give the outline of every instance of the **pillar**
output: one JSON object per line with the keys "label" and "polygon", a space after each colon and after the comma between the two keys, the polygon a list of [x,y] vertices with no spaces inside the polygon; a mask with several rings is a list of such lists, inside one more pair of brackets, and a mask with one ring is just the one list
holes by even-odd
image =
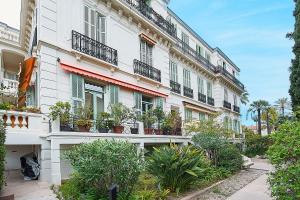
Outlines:
{"label": "pillar", "polygon": [[60,185],[61,183],[61,171],[60,154],[60,144],[55,140],[51,140],[51,183],[56,185]]}
{"label": "pillar", "polygon": [[41,145],[40,162],[41,168],[40,175],[40,179],[41,181],[50,183],[51,181],[51,146],[50,141],[48,141],[45,139],[43,139]]}

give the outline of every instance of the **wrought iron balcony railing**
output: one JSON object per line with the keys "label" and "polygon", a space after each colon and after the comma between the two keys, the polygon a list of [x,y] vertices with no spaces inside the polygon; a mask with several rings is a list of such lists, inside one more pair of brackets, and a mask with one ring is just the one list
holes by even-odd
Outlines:
{"label": "wrought iron balcony railing", "polygon": [[215,105],[214,100],[215,99],[211,97],[207,97],[207,103],[212,106],[214,106]]}
{"label": "wrought iron balcony railing", "polygon": [[188,44],[184,43],[181,39],[177,38],[177,42],[176,45],[183,53],[188,55],[204,66],[206,68],[212,72],[215,72],[215,66],[211,64],[208,60],[199,54],[195,49],[191,48]]}
{"label": "wrought iron balcony railing", "polygon": [[137,74],[141,75],[154,80],[158,82],[161,82],[161,71],[151,66],[136,59],[134,61],[134,73]]}
{"label": "wrought iron balcony railing", "polygon": [[203,93],[198,93],[198,101],[205,103],[206,103],[206,95],[202,94]]}
{"label": "wrought iron balcony railing", "polygon": [[114,49],[110,47],[84,35],[73,30],[72,33],[72,49],[91,56],[102,60],[117,66],[118,64],[118,55],[117,50]]}
{"label": "wrought iron balcony railing", "polygon": [[224,76],[228,78],[232,81],[238,86],[242,89],[244,90],[245,88],[244,86],[236,77],[231,74],[225,69],[223,67],[219,66],[220,67],[216,67],[216,73],[220,73],[224,75]]}
{"label": "wrought iron balcony railing", "polygon": [[223,105],[223,107],[231,110],[231,103],[228,102],[224,100]]}
{"label": "wrought iron balcony railing", "polygon": [[181,85],[178,83],[174,81],[170,80],[170,83],[171,91],[177,93],[177,94],[181,94]]}
{"label": "wrought iron balcony railing", "polygon": [[233,111],[238,112],[236,113],[240,113],[240,107],[239,107],[235,105],[233,107]]}
{"label": "wrought iron balcony railing", "polygon": [[194,96],[193,93],[193,89],[189,88],[184,86],[183,91],[184,96],[191,98],[195,97]]}
{"label": "wrought iron balcony railing", "polygon": [[124,1],[132,7],[134,8],[145,17],[151,21],[162,29],[166,32],[173,37],[177,36],[176,35],[176,30],[175,25],[165,19],[159,14],[155,11],[148,5],[147,4],[145,0],[122,0]]}

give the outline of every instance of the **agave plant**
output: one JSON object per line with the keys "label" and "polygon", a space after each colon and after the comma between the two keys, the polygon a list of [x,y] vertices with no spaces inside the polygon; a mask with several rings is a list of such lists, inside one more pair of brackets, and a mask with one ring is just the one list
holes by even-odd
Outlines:
{"label": "agave plant", "polygon": [[182,147],[174,144],[170,144],[170,146],[165,146],[158,148],[154,148],[154,152],[150,156],[148,160],[147,170],[151,174],[156,177],[160,185],[165,189],[169,189],[170,191],[178,193],[186,190],[200,178],[204,175],[209,166],[209,162],[201,151],[191,146],[186,146]]}

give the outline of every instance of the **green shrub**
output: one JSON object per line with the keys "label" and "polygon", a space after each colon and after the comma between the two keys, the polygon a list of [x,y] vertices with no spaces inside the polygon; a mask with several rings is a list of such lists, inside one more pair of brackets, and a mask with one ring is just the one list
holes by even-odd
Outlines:
{"label": "green shrub", "polygon": [[278,199],[289,200],[300,199],[300,122],[287,122],[280,126],[278,130],[273,135],[272,133],[273,144],[267,152],[267,154],[271,162],[275,167],[275,172],[270,174],[269,180],[271,187],[272,192],[272,196]]}
{"label": "green shrub", "polygon": [[1,191],[5,181],[4,174],[4,166],[6,150],[5,149],[5,145],[6,133],[3,121],[1,119],[0,121],[0,191]]}
{"label": "green shrub", "polygon": [[125,198],[129,198],[137,181],[143,166],[141,155],[137,153],[136,146],[127,142],[102,140],[98,140],[91,143],[78,145],[65,153],[65,157],[69,160],[79,178],[85,186],[84,191],[82,191],[78,188],[81,193],[88,194],[96,197],[97,200],[100,198],[107,197],[108,190],[113,184],[117,184],[119,187],[119,194]]}
{"label": "green shrub", "polygon": [[241,170],[243,164],[243,160],[242,156],[240,152],[234,145],[230,144],[227,145],[220,149],[219,150],[217,154],[217,166],[221,168],[223,168],[231,172],[235,172]]}
{"label": "green shrub", "polygon": [[244,129],[243,131],[244,131],[246,137],[245,144],[246,146],[245,155],[249,157],[253,157],[257,155],[259,155],[261,156],[266,154],[266,152],[271,144],[272,144],[272,141],[270,136],[262,136],[258,134],[256,134],[252,131],[248,129]]}
{"label": "green shrub", "polygon": [[147,169],[150,174],[157,178],[158,182],[164,189],[168,189],[173,192],[177,192],[178,193],[186,190],[197,181],[199,177],[204,176],[208,167],[209,167],[209,162],[200,150],[197,149],[192,146],[187,146],[181,147],[174,144],[169,145],[171,146],[165,146],[158,148],[154,148],[154,152],[149,156]]}

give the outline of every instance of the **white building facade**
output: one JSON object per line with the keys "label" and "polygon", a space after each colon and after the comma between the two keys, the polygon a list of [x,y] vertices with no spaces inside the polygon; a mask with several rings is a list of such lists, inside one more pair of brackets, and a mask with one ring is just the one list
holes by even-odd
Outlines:
{"label": "white building facade", "polygon": [[[108,133],[102,134],[92,131],[88,133],[60,131],[58,122],[49,122],[49,107],[59,101],[70,102],[73,108],[79,105],[90,105],[96,114],[103,111],[108,111],[109,104],[119,102],[131,108],[134,107],[143,112],[160,104],[166,113],[175,110],[180,112],[183,121],[204,119],[218,112],[222,113],[219,117],[220,122],[224,122],[237,133],[234,137],[242,138],[240,118],[240,97],[244,90],[244,86],[239,80],[240,69],[218,48],[213,48],[207,43],[168,8],[169,0],[155,0],[149,1],[127,0],[22,0],[20,40],[20,44],[10,45],[8,41],[0,40],[2,82],[6,80],[15,83],[15,90],[25,89],[27,94],[17,98],[26,105],[40,108],[42,114],[16,111],[0,111],[1,115],[7,126],[7,144],[6,170],[19,170],[19,157],[32,151],[37,154],[41,167],[41,180],[51,183],[58,184],[69,176],[71,169],[68,163],[61,156],[70,146],[99,139],[114,139],[127,140],[143,148],[148,145],[174,143],[187,144],[191,138],[182,131],[182,135],[145,135],[141,123],[138,135],[133,135],[125,131],[121,134]],[[16,59],[11,59],[13,55]]]}

